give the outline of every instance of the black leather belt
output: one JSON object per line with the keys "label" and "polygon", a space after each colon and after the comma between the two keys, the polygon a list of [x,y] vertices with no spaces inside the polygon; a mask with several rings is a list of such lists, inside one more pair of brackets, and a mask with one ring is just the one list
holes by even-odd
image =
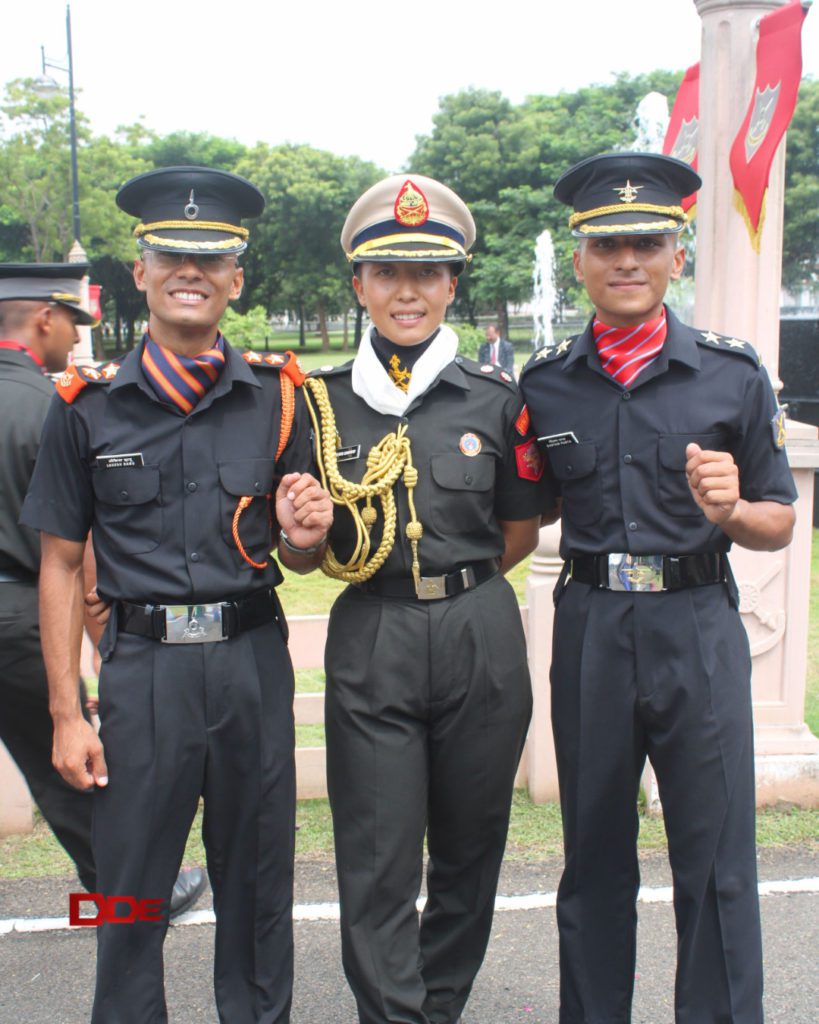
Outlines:
{"label": "black leather belt", "polygon": [[633,592],[672,591],[726,581],[726,556],[720,553],[706,553],[676,556],[660,555],[634,555],[626,553],[615,553],[577,557],[568,562],[571,579],[603,589]]}
{"label": "black leather belt", "polygon": [[277,595],[273,589],[268,587],[236,600],[207,604],[161,605],[139,605],[124,601],[117,602],[119,630],[168,643],[203,643],[220,641],[276,620],[283,622]]}
{"label": "black leather belt", "polygon": [[414,581],[411,577],[389,578],[374,578],[356,585],[366,593],[382,597],[425,600],[435,600],[454,596],[479,585],[497,573],[499,565],[498,559],[493,558],[469,563],[451,572],[439,576],[421,577],[420,587],[417,593]]}

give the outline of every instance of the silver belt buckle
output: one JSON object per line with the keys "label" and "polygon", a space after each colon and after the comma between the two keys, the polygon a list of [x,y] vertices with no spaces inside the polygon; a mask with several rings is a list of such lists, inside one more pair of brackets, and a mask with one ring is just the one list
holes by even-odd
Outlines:
{"label": "silver belt buckle", "polygon": [[174,644],[218,642],[224,640],[222,620],[222,604],[207,604],[205,605],[186,605],[164,606],[166,635],[162,640],[163,643]]}
{"label": "silver belt buckle", "polygon": [[434,577],[421,577],[417,594],[418,600],[436,600],[446,597],[446,577],[442,575]]}
{"label": "silver belt buckle", "polygon": [[608,586],[610,590],[633,592],[656,592],[664,590],[663,555],[634,555],[626,553],[614,553],[608,555]]}

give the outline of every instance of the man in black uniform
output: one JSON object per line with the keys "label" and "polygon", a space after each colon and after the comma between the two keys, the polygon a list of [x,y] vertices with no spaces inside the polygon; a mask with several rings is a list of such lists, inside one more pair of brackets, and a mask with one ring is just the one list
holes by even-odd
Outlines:
{"label": "man in black uniform", "polygon": [[[54,386],[45,374],[62,372],[76,340],[76,325],[93,325],[93,317],[80,306],[79,282],[88,264],[0,264],[0,435],[0,710],[0,736],[23,774],[40,811],[75,864],[80,880],[88,891],[96,891],[96,877],[91,846],[92,800],[65,782],[51,763],[53,725],[48,708],[48,687],[40,643],[37,584],[40,560],[39,534],[17,522],[31,477],[49,404],[54,395]],[[174,886],[170,904],[171,918],[189,909],[206,886],[203,872],[196,868],[182,872]],[[84,686],[80,680],[80,706],[84,710],[86,701]]]}
{"label": "man in black uniform", "polygon": [[[167,901],[201,794],[205,799],[204,836],[217,920],[215,986],[220,1019],[235,1024],[279,1024],[288,1020],[292,985],[292,869],[294,822],[293,678],[275,586],[282,578],[270,556],[274,510],[281,532],[280,558],[302,570],[313,564],[331,519],[330,500],[307,473],[312,458],[294,360],[281,356],[238,355],[217,330],[228,301],[240,295],[243,273],[236,260],[247,244],[241,218],[261,214],[264,199],[253,185],[234,175],[202,168],[167,168],[137,177],[122,187],[116,200],[125,211],[142,217],[135,231],[143,251],[133,273],[150,309],[148,334],[120,366],[68,371],[59,381],[22,518],[43,533],[41,616],[55,730],[55,763],[65,779],[82,789],[94,786],[94,851],[101,894]],[[165,1022],[162,947],[168,919],[99,928],[94,1024]],[[81,568],[83,540],[92,526],[100,597],[115,604],[101,644],[100,737],[83,720],[76,695],[82,601]]]}
{"label": "man in black uniform", "polygon": [[567,564],[557,590],[552,669],[552,710],[563,813],[566,863],[558,894],[561,970],[561,1024],[625,1024],[630,1018],[635,962],[636,898],[639,884],[637,794],[646,755],[655,769],[662,798],[674,885],[678,948],[675,1019],[680,1024],[762,1024],[762,961],[754,841],[754,770],[749,648],[726,555],[732,543],[770,551],[786,546],[792,536],[794,488],[785,454],[783,421],[768,379],[751,347],[741,340],[684,326],[662,302],[670,280],[680,278],[685,255],[676,238],[686,222],[680,199],[698,189],[701,181],[688,165],[660,155],[621,153],[590,158],[572,168],[556,183],[555,196],[575,208],[569,224],[580,241],[573,262],[596,310],[584,333],[536,353],[525,369],[521,385],[562,512],[561,553]]}

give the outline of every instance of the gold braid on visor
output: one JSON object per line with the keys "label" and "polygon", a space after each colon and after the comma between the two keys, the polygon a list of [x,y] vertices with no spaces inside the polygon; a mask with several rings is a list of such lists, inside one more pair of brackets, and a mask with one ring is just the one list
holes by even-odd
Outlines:
{"label": "gold braid on visor", "polygon": [[[471,261],[471,255],[467,254],[463,246],[455,240],[443,236],[420,233],[400,233],[368,240],[360,244],[351,252],[346,253],[348,261],[366,260],[367,256],[392,256],[405,257],[411,254],[414,258],[439,257],[451,249],[454,259]],[[433,244],[438,248],[426,250],[409,250],[405,248],[392,248],[395,244],[408,242]]]}
{"label": "gold braid on visor", "polygon": [[212,230],[230,232],[246,240],[249,235],[249,230],[243,227],[222,222],[181,220],[167,220],[145,224],[140,222],[134,229],[133,234],[137,237],[141,237],[152,231],[163,229]]}
{"label": "gold braid on visor", "polygon": [[685,224],[688,218],[681,206],[663,206],[652,204],[631,203],[633,204],[615,204],[572,213],[568,223],[570,228],[574,228],[578,225],[593,218],[606,215],[636,212],[661,214],[673,218],[678,222]]}

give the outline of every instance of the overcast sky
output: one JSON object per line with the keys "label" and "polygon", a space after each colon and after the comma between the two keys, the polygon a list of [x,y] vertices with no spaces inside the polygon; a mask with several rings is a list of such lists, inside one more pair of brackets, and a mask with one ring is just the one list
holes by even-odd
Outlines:
{"label": "overcast sky", "polygon": [[[77,105],[89,117],[95,134],[105,133],[143,117],[145,125],[163,135],[175,130],[204,131],[249,143],[306,143],[341,154],[357,154],[391,171],[402,169],[413,149],[416,135],[429,132],[440,96],[472,86],[498,90],[515,103],[532,94],[574,90],[584,84],[609,82],[614,72],[640,73],[658,68],[683,69],[699,59],[700,23],[693,0],[510,0],[445,2],[441,0],[219,0],[138,0],[130,5],[112,0],[75,0],[71,4],[75,87],[81,90]],[[40,74],[40,44],[53,63],[65,63],[65,0],[20,0],[0,36],[1,81]],[[804,74],[819,75],[819,7],[810,12],[803,29]],[[67,82],[67,76],[51,72],[58,81]]]}

